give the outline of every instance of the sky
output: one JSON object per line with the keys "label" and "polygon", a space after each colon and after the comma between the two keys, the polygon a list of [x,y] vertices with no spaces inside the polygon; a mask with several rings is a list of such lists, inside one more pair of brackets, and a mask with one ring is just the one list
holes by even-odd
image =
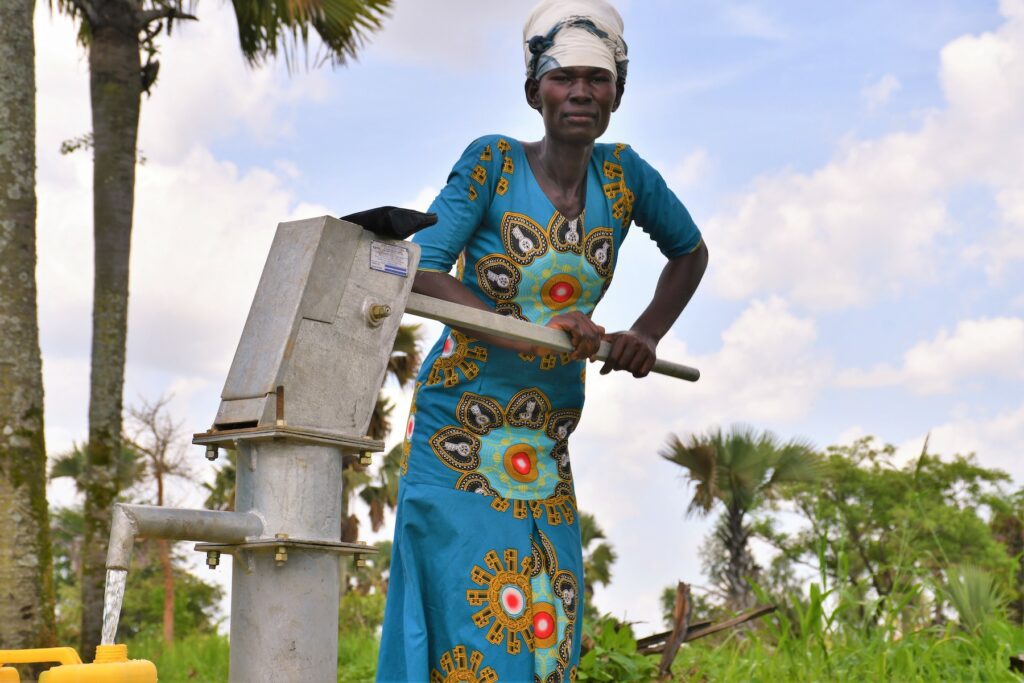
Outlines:
{"label": "sky", "polygon": [[[640,635],[660,629],[660,591],[678,580],[705,585],[697,553],[711,521],[685,517],[691,494],[678,468],[657,456],[670,434],[689,435],[741,423],[824,447],[871,434],[910,458],[930,433],[930,452],[970,454],[1024,482],[1024,87],[1024,0],[867,0],[858,3],[619,0],[631,59],[625,98],[602,141],[629,143],[662,173],[700,225],[712,257],[703,286],[659,348],[659,356],[701,368],[700,383],[589,373],[585,414],[570,443],[580,509],[594,513],[618,555],[612,584],[597,591],[597,607],[637,622]],[[229,4],[207,1],[198,5],[199,22],[180,26],[161,45],[159,81],[143,102],[131,273],[126,404],[171,393],[173,412],[188,434],[208,428],[277,222],[391,204],[426,209],[466,144],[482,134],[499,133],[523,140],[540,139],[543,124],[524,101],[521,26],[534,0],[481,3],[475,0],[395,0],[392,15],[348,66],[316,68],[316,48],[290,72],[282,62],[249,69],[240,56]],[[39,302],[48,449],[54,455],[86,439],[92,267],[91,168],[88,153],[59,154],[60,143],[90,131],[87,60],[70,21],[39,6],[36,16]],[[608,329],[627,329],[648,301],[664,259],[639,230],[623,245],[613,288],[594,316]],[[172,503],[200,505],[199,487],[179,485]],[[213,474],[199,447],[191,446],[197,477]],[[390,386],[401,426],[410,396]],[[72,499],[67,483],[51,486],[52,501]],[[423,324],[428,347],[440,326]]]}

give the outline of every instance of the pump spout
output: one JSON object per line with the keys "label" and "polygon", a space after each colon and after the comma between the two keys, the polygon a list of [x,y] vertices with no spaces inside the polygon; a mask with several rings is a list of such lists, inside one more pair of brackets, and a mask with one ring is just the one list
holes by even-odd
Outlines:
{"label": "pump spout", "polygon": [[115,504],[113,513],[106,568],[128,571],[135,537],[172,539],[216,543],[240,543],[249,538],[259,538],[263,532],[263,523],[258,515],[250,513],[171,508],[158,506]]}

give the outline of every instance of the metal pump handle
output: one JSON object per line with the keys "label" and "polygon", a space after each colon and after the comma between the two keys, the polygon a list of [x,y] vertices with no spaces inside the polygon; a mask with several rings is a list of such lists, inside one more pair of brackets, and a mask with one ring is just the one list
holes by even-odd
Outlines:
{"label": "metal pump handle", "polygon": [[[498,335],[512,340],[528,342],[563,352],[571,352],[573,348],[570,336],[562,331],[490,312],[411,292],[406,305],[405,312],[439,321],[458,328]],[[701,375],[698,369],[657,358],[651,371],[691,382],[696,382]],[[610,343],[602,341],[599,349],[593,360],[605,362],[610,351]]]}

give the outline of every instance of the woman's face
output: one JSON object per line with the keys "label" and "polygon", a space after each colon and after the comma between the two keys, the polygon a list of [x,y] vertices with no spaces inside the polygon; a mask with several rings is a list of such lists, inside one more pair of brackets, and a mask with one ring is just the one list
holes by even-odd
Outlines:
{"label": "woman's face", "polygon": [[614,74],[605,69],[594,67],[565,67],[546,72],[540,80],[528,79],[525,86],[528,103],[540,112],[543,118],[547,137],[572,142],[591,143],[606,131],[611,114],[618,107],[622,93]]}

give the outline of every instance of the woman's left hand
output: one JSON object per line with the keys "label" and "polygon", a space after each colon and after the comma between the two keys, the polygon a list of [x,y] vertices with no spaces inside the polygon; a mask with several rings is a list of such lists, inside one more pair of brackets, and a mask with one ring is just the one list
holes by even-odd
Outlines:
{"label": "woman's left hand", "polygon": [[[594,355],[600,347],[600,343],[605,333],[605,328],[591,321],[590,317],[578,311],[574,311],[556,316],[547,323],[547,327],[563,330],[570,335],[574,350],[571,356],[573,360],[587,359]],[[550,354],[550,350],[538,348],[537,352],[543,355]]]}
{"label": "woman's left hand", "polygon": [[605,363],[600,371],[602,375],[607,374],[613,370],[626,370],[638,378],[646,376],[651,370],[656,359],[657,340],[652,336],[637,330],[628,330],[605,335],[604,340],[609,342],[611,348]]}

